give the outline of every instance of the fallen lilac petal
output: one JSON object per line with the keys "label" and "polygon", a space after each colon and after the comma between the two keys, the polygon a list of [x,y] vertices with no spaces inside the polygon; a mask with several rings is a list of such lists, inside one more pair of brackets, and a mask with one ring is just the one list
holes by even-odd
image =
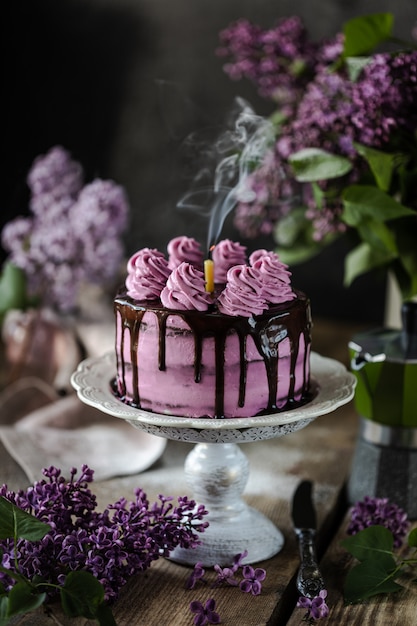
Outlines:
{"label": "fallen lilac petal", "polygon": [[185,585],[187,589],[193,589],[198,581],[205,583],[207,582],[204,579],[205,571],[201,562],[197,562],[194,566],[194,568],[192,572],[188,578]]}
{"label": "fallen lilac petal", "polygon": [[215,611],[216,603],[213,598],[209,598],[204,605],[199,601],[192,601],[190,604],[190,611],[195,614],[194,622],[195,626],[204,626],[207,624],[217,624],[221,622],[219,614]]}

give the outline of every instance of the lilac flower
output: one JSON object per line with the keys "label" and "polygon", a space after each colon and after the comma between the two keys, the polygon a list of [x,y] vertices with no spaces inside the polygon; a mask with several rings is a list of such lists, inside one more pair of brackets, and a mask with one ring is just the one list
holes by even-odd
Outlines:
{"label": "lilac flower", "polygon": [[227,74],[235,80],[245,77],[253,82],[262,96],[274,99],[284,105],[292,106],[311,71],[314,66],[318,46],[308,41],[306,30],[301,20],[297,17],[283,18],[273,29],[265,30],[247,20],[241,20],[231,25],[220,33],[220,47],[218,51],[219,56],[230,57],[230,62],[225,64],[224,69]]}
{"label": "lilac flower", "polygon": [[[45,479],[24,490],[17,492],[9,491],[6,485],[0,486],[0,494],[23,510],[28,512],[50,525],[52,529],[38,543],[19,539],[15,547],[13,539],[1,539],[2,566],[12,571],[17,570],[16,554],[20,573],[29,578],[37,576],[52,584],[63,584],[68,573],[74,570],[86,570],[93,574],[104,586],[106,600],[116,599],[120,589],[132,575],[148,568],[154,560],[167,555],[177,546],[192,548],[199,544],[198,532],[203,532],[209,523],[202,521],[207,512],[202,505],[196,506],[195,501],[180,496],[175,506],[172,498],[160,495],[158,501],[151,505],[142,489],[136,489],[134,501],[130,502],[122,498],[100,513],[96,511],[96,497],[87,486],[93,481],[93,471],[85,464],[80,475],[76,480],[76,469],[72,468],[70,479],[66,480],[59,469],[52,467],[44,470]],[[0,582],[8,592],[16,582],[4,572],[0,572]]]}
{"label": "lilac flower", "polygon": [[406,512],[395,504],[389,502],[388,498],[375,498],[367,496],[362,500],[356,503],[351,510],[351,519],[347,531],[348,534],[353,535],[369,526],[380,525],[385,527],[392,532],[394,539],[394,546],[397,548],[401,546],[409,528],[410,524]]}
{"label": "lilac flower", "polygon": [[[351,122],[351,117],[355,110],[352,99],[353,84],[343,75],[324,70],[316,75],[306,88],[298,106],[296,116],[287,123],[282,130],[282,134],[278,139],[277,147],[279,154],[282,143],[282,137],[291,137],[290,151],[295,152],[306,147],[318,147],[332,152],[341,153],[340,144],[335,142],[335,138],[343,137],[351,142],[347,143],[349,155],[353,153],[352,142],[355,137]],[[289,150],[287,146],[283,156],[287,156]]]}
{"label": "lilac flower", "polygon": [[[272,29],[264,29],[244,19],[232,24],[220,33],[218,54],[226,59],[223,70],[234,80],[245,78],[255,84],[260,94],[275,103],[277,110],[271,117],[275,130],[275,144],[246,175],[237,188],[234,225],[245,238],[273,234],[279,246],[313,252],[348,229],[342,211],[344,189],[353,184],[379,187],[367,156],[358,152],[358,144],[391,155],[403,155],[395,164],[392,179],[384,183],[391,188],[383,190],[409,208],[417,208],[414,175],[416,168],[415,129],[417,125],[417,53],[415,49],[375,54],[352,72],[352,66],[343,57],[345,34],[339,33],[330,40],[316,43],[309,40],[308,34],[299,16],[281,19]],[[291,176],[290,157],[307,148],[315,148],[349,159],[351,168],[348,174],[302,183],[308,192],[285,194],[280,175]],[[296,229],[292,241],[282,242],[280,223],[289,223],[285,218],[293,208],[296,212]],[[366,234],[356,227],[359,238],[372,247],[375,240],[368,241]],[[314,199],[314,207],[304,202],[304,194]]]}
{"label": "lilac flower", "polygon": [[236,196],[238,203],[234,219],[235,225],[246,237],[252,237],[258,234],[270,234],[276,222],[290,212],[293,202],[299,199],[299,187],[288,173],[288,167],[275,151],[267,151],[260,165],[252,172],[246,175],[240,182],[236,190]]}
{"label": "lilac flower", "polygon": [[356,134],[357,140],[374,147],[383,147],[389,144],[395,131],[406,132],[414,132],[417,121],[417,114],[415,106],[415,101],[417,90],[417,50],[396,55],[382,54],[375,55],[370,63],[363,70],[360,80],[354,84],[352,98],[354,105],[354,113],[352,121]]}
{"label": "lilac flower", "polygon": [[28,182],[31,192],[30,208],[34,216],[27,218],[17,218],[6,225],[2,232],[2,245],[9,254],[9,260],[24,272],[27,280],[29,297],[35,297],[41,304],[63,311],[71,310],[75,307],[80,284],[91,282],[102,285],[115,278],[123,257],[123,245],[121,236],[127,225],[129,207],[124,190],[113,182],[98,179],[82,188],[82,169],[62,147],[56,147],[36,159],[28,175]]}
{"label": "lilac flower", "polygon": [[194,566],[193,570],[187,580],[185,585],[187,589],[194,589],[198,581],[207,582],[204,580],[205,570],[201,562],[197,562]]}
{"label": "lilac flower", "polygon": [[[248,553],[246,549],[233,557],[231,566],[223,567],[218,564],[214,564],[214,570],[216,577],[212,587],[217,587],[223,584],[234,587],[238,587],[244,592],[254,595],[260,595],[262,588],[262,582],[266,576],[265,570],[249,566],[241,565]],[[220,618],[218,614],[214,612],[215,604],[214,598],[207,601],[205,607],[201,602],[197,601],[191,602],[190,607],[191,611],[197,615],[194,619],[194,624],[220,623]],[[192,573],[186,581],[186,588],[193,589],[198,581],[207,582],[203,577],[205,575],[205,571],[201,562],[197,562]],[[242,569],[243,580],[239,582],[236,578],[236,574],[241,567]]]}
{"label": "lilac flower", "polygon": [[94,237],[98,239],[119,234],[124,231],[127,225],[128,211],[128,204],[123,188],[117,185],[112,181],[106,181],[97,179],[83,188],[78,196],[77,201],[71,209],[71,220],[75,232],[80,236],[86,231],[94,233]]}
{"label": "lilac flower", "polygon": [[198,601],[192,601],[190,604],[190,611],[195,614],[193,622],[196,626],[203,626],[207,624],[219,624],[221,620],[219,614],[215,610],[216,604],[215,599],[211,598],[206,601],[205,605]]}
{"label": "lilac flower", "polygon": [[329,609],[325,601],[327,594],[326,590],[320,591],[318,596],[317,596],[312,599],[305,597],[300,597],[297,603],[297,607],[307,609],[307,613],[306,618],[310,620],[316,620],[327,617],[329,613]]}
{"label": "lilac flower", "polygon": [[214,569],[217,575],[215,582],[213,585],[213,587],[219,586],[225,584],[232,586],[238,586],[239,582],[235,579],[236,568],[231,567],[226,567],[222,568],[219,564],[214,565]]}
{"label": "lilac flower", "polygon": [[32,198],[30,206],[34,214],[39,215],[55,202],[67,198],[75,198],[80,190],[82,186],[83,173],[81,165],[72,159],[67,151],[60,146],[56,146],[45,155],[38,156],[35,160],[29,172],[27,179],[28,185],[32,193]]}
{"label": "lilac flower", "polygon": [[27,262],[27,250],[29,245],[31,233],[33,229],[33,218],[27,218],[19,217],[5,224],[1,234],[2,241],[1,243],[5,250],[11,252],[11,260],[19,267],[26,270],[31,261]]}
{"label": "lilac flower", "polygon": [[247,565],[242,567],[242,572],[244,579],[240,583],[240,589],[246,593],[250,593],[253,595],[260,595],[262,588],[262,582],[266,576],[266,572],[263,568],[258,568],[254,569],[251,565]]}
{"label": "lilac flower", "polygon": [[313,226],[313,240],[319,242],[325,239],[329,235],[337,233],[342,233],[346,231],[346,225],[341,221],[342,207],[339,201],[337,208],[335,204],[328,206],[323,206],[319,208],[316,206],[309,206],[306,211],[305,215],[311,222]]}
{"label": "lilac flower", "polygon": [[124,249],[121,240],[117,237],[105,237],[101,240],[96,238],[89,233],[85,232],[82,239],[82,252],[83,264],[82,268],[84,279],[94,284],[107,284],[105,282],[114,278],[116,268],[118,268],[122,262]]}
{"label": "lilac flower", "polygon": [[233,563],[232,568],[235,572],[236,571],[241,567],[242,567],[242,562],[247,556],[249,551],[245,550],[243,552],[238,554],[233,557]]}

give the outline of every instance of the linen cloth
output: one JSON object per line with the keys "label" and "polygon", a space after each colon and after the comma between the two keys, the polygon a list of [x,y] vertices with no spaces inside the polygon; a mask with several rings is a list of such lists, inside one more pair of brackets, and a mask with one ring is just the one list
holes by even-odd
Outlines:
{"label": "linen cloth", "polygon": [[[164,451],[166,440],[135,428],[120,418],[113,417],[83,403],[72,389],[62,398],[55,385],[36,376],[25,376],[7,385],[0,393],[0,440],[8,452],[22,468],[31,482],[42,479],[42,469],[51,465],[61,468],[65,476],[73,466],[79,470],[86,463],[94,472],[94,480],[103,480],[111,477],[139,473],[154,464]],[[79,334],[86,348],[86,356],[96,356],[109,350],[114,345],[113,322],[100,324],[79,326]],[[63,365],[68,377],[76,367],[77,363],[73,363],[70,372],[66,361]],[[68,390],[72,385],[64,385]]]}

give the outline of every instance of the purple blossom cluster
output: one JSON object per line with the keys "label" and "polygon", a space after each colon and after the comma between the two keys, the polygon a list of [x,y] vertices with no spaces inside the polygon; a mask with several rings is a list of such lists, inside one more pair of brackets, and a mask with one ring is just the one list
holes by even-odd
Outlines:
{"label": "purple blossom cluster", "polygon": [[217,51],[220,56],[229,57],[230,61],[225,64],[224,70],[234,81],[246,77],[257,86],[260,95],[272,99],[285,107],[286,111],[290,112],[315,70],[315,62],[319,55],[318,45],[308,40],[307,30],[299,17],[296,16],[280,20],[273,28],[265,30],[245,19],[242,19],[220,32],[220,46]]}
{"label": "purple blossom cluster", "polygon": [[[254,568],[250,565],[243,565],[242,562],[248,553],[246,550],[242,553],[235,556],[231,565],[225,567],[215,564],[213,568],[216,575],[214,581],[211,586],[212,588],[224,585],[237,587],[245,593],[250,593],[255,596],[259,595],[262,590],[262,583],[266,577],[266,571],[262,568]],[[209,598],[204,606],[200,601],[192,601],[190,604],[190,611],[195,614],[194,623],[197,626],[203,626],[207,624],[215,624],[220,623],[220,616],[215,610],[215,599]],[[192,572],[186,582],[186,589],[194,589],[198,583],[202,583],[207,584],[208,581],[204,578],[206,571],[202,563],[197,561]],[[239,580],[236,576],[241,569],[242,578]]]}
{"label": "purple blossom cluster", "polygon": [[318,596],[311,598],[303,597],[305,596],[300,597],[297,603],[297,607],[307,609],[306,620],[313,622],[316,620],[328,617],[329,613],[329,608],[326,602],[327,590],[320,591]]}
{"label": "purple blossom cluster", "polygon": [[[220,33],[219,56],[228,57],[223,69],[233,79],[247,78],[256,85],[260,94],[275,103],[278,107],[273,119],[278,119],[275,144],[265,156],[265,163],[248,175],[244,184],[245,192],[244,198],[239,198],[235,216],[235,226],[246,237],[272,232],[276,223],[286,214],[281,202],[282,182],[277,185],[277,173],[283,173],[282,181],[291,178],[288,160],[291,155],[305,148],[318,148],[350,159],[353,166],[347,180],[339,180],[340,192],[344,184],[356,182],[369,169],[354,147],[356,142],[375,149],[391,151],[399,150],[403,146],[408,151],[407,136],[411,138],[417,125],[417,50],[374,54],[353,79],[346,64],[341,61],[345,36],[340,33],[331,40],[314,43],[309,40],[307,31],[298,16],[281,19],[272,29],[264,29],[244,19],[234,23]],[[327,235],[343,232],[347,226],[340,221],[341,203],[336,190],[328,200],[324,192],[319,216],[315,211],[312,193],[307,191],[310,201],[307,205],[306,219],[312,223],[313,241],[322,241]],[[293,192],[293,206],[299,206],[299,195]],[[327,192],[327,181],[318,181],[323,191]]]}
{"label": "purple blossom cluster", "polygon": [[307,86],[305,92],[299,102],[295,116],[283,127],[282,135],[277,142],[278,157],[287,158],[289,154],[306,147],[318,147],[350,157],[355,157],[354,141],[377,149],[389,146],[394,135],[413,131],[417,123],[417,111],[415,105],[417,90],[417,50],[393,55],[387,53],[374,55],[362,71],[356,81],[352,81],[345,69],[331,72],[327,68],[318,70],[314,79]]}
{"label": "purple blossom cluster", "polygon": [[410,526],[407,514],[404,510],[395,504],[390,502],[387,498],[379,498],[366,496],[363,500],[356,503],[352,508],[350,522],[347,531],[348,535],[353,535],[364,529],[375,525],[379,525],[383,526],[392,532],[394,539],[394,545],[397,549],[401,546]]}
{"label": "purple blossom cluster", "polygon": [[[249,565],[243,565],[242,562],[248,553],[246,550],[242,553],[236,555],[233,559],[231,566],[222,567],[216,563],[213,568],[216,576],[212,587],[217,587],[222,585],[237,586],[244,592],[254,595],[260,595],[262,588],[262,582],[266,577],[266,571],[261,568],[254,568]],[[198,582],[207,583],[207,581],[204,577],[206,572],[201,562],[197,562],[194,567],[193,571],[187,580],[186,585],[187,589],[194,589]],[[240,582],[236,577],[240,569],[243,577]]]}
{"label": "purple blossom cluster", "polygon": [[60,146],[56,146],[45,155],[39,156],[34,162],[28,174],[27,181],[31,193],[29,207],[32,214],[28,217],[17,217],[6,225],[2,232],[2,245],[9,254],[9,260],[25,272],[30,296],[37,298],[42,304],[63,311],[69,311],[75,306],[79,288],[84,283],[105,284],[116,276],[123,257],[122,235],[127,225],[129,209],[127,198],[123,188],[110,181],[97,179],[83,187],[83,171],[81,165],[72,159],[69,153]]}
{"label": "purple blossom cluster", "polygon": [[[93,470],[84,464],[80,476],[75,480],[77,469],[71,469],[71,478],[67,481],[61,474],[61,470],[53,467],[44,470],[45,479],[37,482],[25,491],[12,492],[4,484],[0,489],[0,494],[23,510],[50,525],[52,529],[38,542],[19,539],[15,546],[13,538],[0,540],[3,567],[12,571],[18,571],[29,579],[36,577],[53,584],[64,585],[66,574],[76,570],[85,570],[94,575],[104,587],[106,600],[115,600],[121,588],[132,574],[146,570],[159,556],[167,556],[177,546],[192,548],[199,544],[198,532],[203,532],[208,525],[203,519],[207,512],[204,507],[185,497],[179,497],[177,506],[172,503],[173,498],[160,495],[158,501],[151,505],[142,489],[135,490],[135,500],[129,502],[123,497],[102,512],[96,512],[96,498],[87,485],[93,481]],[[16,582],[5,573],[0,572],[0,582],[7,592]]]}
{"label": "purple blossom cluster", "polygon": [[250,174],[241,180],[235,194],[238,204],[235,211],[234,222],[237,229],[248,237],[255,237],[259,235],[269,235],[273,231],[274,225],[278,219],[287,215],[291,210],[294,199],[300,192],[300,187],[288,173],[288,168],[286,164],[277,162],[275,151],[271,150],[265,154],[260,165]]}

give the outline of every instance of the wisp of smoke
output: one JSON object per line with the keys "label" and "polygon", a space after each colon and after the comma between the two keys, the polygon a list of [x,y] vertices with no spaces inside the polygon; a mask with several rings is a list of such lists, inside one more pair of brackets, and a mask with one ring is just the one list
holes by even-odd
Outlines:
{"label": "wisp of smoke", "polygon": [[[196,156],[195,161],[200,166],[194,175],[191,187],[181,198],[177,204],[177,208],[195,211],[200,215],[208,218],[207,251],[219,239],[225,220],[237,204],[237,193],[242,200],[245,179],[261,160],[270,146],[274,137],[272,124],[264,118],[255,114],[250,105],[241,98],[237,98],[225,130],[218,135],[211,145],[203,142],[198,134],[189,135],[185,143],[185,148]],[[250,201],[251,197],[244,200]]]}

